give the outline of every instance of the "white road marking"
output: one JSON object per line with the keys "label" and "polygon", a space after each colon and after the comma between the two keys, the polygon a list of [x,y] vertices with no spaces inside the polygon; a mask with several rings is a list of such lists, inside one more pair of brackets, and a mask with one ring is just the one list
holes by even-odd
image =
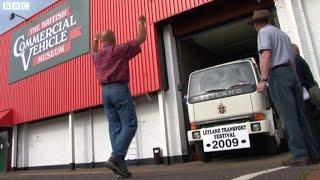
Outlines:
{"label": "white road marking", "polygon": [[258,176],[269,173],[280,170],[285,169],[291,167],[289,166],[284,166],[276,168],[275,168],[262,171],[249,174],[241,176],[237,178],[231,179],[234,180],[247,180],[252,179]]}

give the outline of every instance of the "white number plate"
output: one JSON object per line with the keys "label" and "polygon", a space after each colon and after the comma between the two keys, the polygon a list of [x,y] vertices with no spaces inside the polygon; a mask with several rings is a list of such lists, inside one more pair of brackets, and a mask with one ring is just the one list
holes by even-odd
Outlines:
{"label": "white number plate", "polygon": [[205,152],[210,152],[227,150],[238,149],[246,148],[250,148],[250,142],[249,135],[247,129],[248,128],[246,123],[241,123],[243,124],[237,124],[220,126],[216,127],[203,129],[201,133],[203,141],[204,151]]}

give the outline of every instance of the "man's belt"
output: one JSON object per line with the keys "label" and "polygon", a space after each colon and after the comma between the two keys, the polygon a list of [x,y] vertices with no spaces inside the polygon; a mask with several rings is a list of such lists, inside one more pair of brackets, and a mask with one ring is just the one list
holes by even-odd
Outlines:
{"label": "man's belt", "polygon": [[283,64],[277,65],[271,68],[271,70],[274,70],[281,67],[288,67],[292,66],[288,63]]}

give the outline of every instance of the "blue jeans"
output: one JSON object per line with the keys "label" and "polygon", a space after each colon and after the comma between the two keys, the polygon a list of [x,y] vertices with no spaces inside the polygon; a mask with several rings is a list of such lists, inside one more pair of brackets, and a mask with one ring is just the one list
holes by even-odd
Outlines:
{"label": "blue jeans", "polygon": [[317,144],[312,135],[310,127],[305,113],[305,109],[301,85],[296,74],[292,68],[283,66],[270,71],[269,80],[269,87],[270,95],[276,110],[278,113],[280,119],[284,125],[287,135],[289,148],[292,155],[294,159],[313,158],[319,158],[319,153],[316,147]]}
{"label": "blue jeans", "polygon": [[121,83],[116,83],[112,84],[109,84],[102,87],[103,99],[104,110],[107,116],[109,124],[109,133],[112,149],[112,155],[120,159],[124,159],[127,153],[127,151],[132,140],[135,135],[137,128],[137,120],[134,102],[130,92],[127,84]]}

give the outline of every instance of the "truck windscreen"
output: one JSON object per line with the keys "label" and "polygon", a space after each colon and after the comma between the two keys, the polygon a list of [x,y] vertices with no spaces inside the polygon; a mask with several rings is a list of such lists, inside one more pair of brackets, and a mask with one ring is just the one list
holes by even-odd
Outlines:
{"label": "truck windscreen", "polygon": [[[208,69],[194,73],[191,77],[189,88],[189,100],[198,102],[203,100],[220,98],[228,96],[232,96],[245,93],[253,92],[256,88],[256,84],[253,70],[251,64],[247,61],[243,61],[245,62],[236,63]],[[204,95],[210,94],[212,95],[209,97],[204,97]]]}

